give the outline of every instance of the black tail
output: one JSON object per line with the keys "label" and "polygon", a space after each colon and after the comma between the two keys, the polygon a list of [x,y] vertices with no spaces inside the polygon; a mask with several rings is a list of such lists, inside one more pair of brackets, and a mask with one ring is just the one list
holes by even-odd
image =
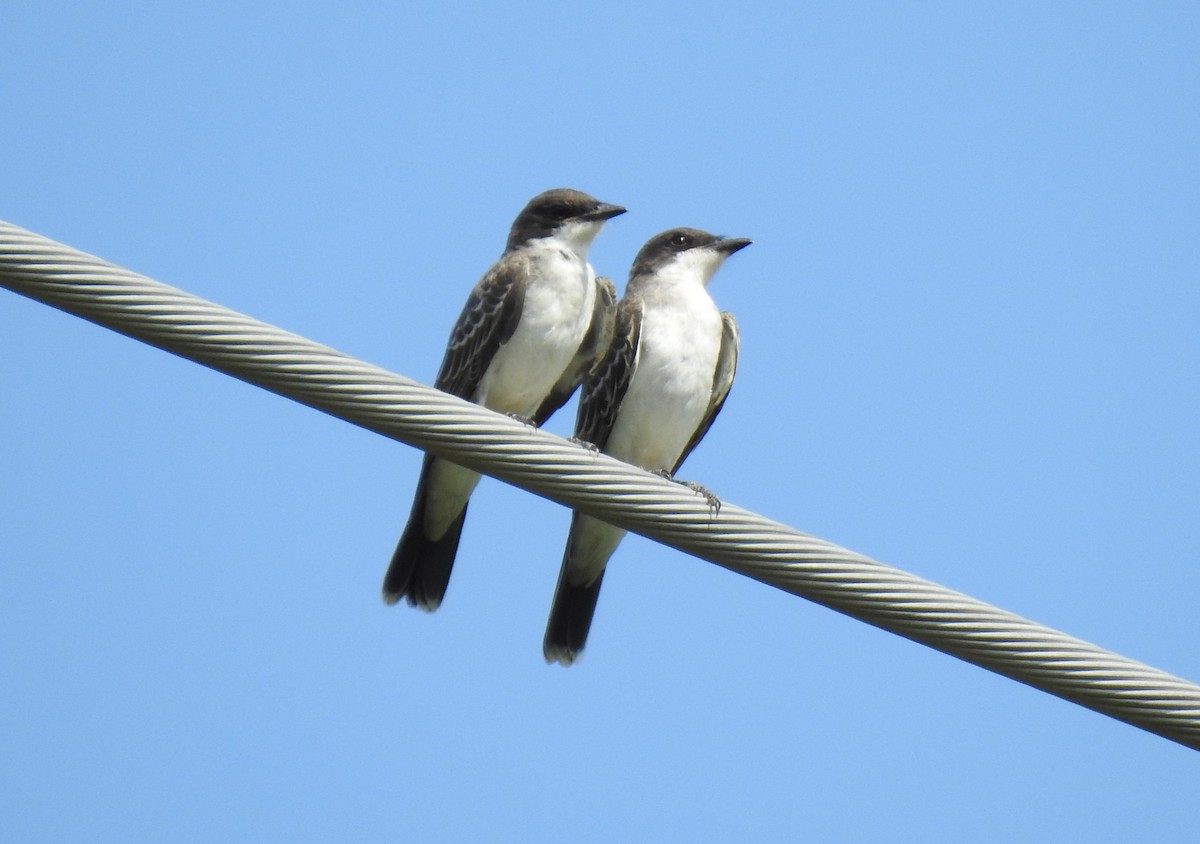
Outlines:
{"label": "black tail", "polygon": [[383,599],[389,605],[406,597],[409,604],[428,611],[437,609],[445,594],[458,547],[466,513],[466,506],[440,539],[430,540],[424,533],[427,482],[433,457],[427,454],[424,460],[410,517],[393,555],[383,582]]}
{"label": "black tail", "polygon": [[603,578],[603,570],[591,584],[577,585],[568,582],[568,567],[570,548],[569,542],[551,609],[543,644],[543,654],[548,663],[558,662],[566,666],[572,664],[584,648],[594,614]]}

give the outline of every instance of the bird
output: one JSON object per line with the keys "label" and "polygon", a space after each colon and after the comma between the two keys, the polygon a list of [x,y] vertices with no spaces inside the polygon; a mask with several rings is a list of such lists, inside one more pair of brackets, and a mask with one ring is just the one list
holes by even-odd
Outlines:
{"label": "bird", "polygon": [[[453,329],[434,386],[446,392],[539,426],[566,402],[601,359],[612,338],[617,296],[612,280],[596,275],[586,257],[603,224],[627,210],[568,187],[544,191],[529,201],[513,222],[504,251],[473,288]],[[404,598],[412,605],[431,612],[442,604],[463,528],[469,498],[480,475],[429,453],[424,457],[408,522],[394,551],[382,585],[383,601],[392,605]]]}
{"label": "bird", "polygon": [[[739,351],[738,323],[729,312],[719,312],[706,286],[727,257],[751,244],[750,239],[721,237],[693,228],[675,228],[656,235],[643,246],[633,262],[626,293],[617,306],[613,338],[607,354],[583,385],[573,438],[619,459],[670,478],[703,438],[724,405],[734,379]],[[543,643],[545,661],[569,666],[578,658],[586,643],[607,563],[626,531],[575,511],[573,515]]]}

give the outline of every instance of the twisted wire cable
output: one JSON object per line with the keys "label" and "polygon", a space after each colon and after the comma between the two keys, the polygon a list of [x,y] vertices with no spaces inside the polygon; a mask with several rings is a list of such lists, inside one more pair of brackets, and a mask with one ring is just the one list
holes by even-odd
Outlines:
{"label": "twisted wire cable", "polygon": [[4,222],[0,220],[0,286],[271,391],[390,438],[412,445],[896,634],[1195,749],[1200,749],[1200,686],[1005,611],[727,503],[714,510],[697,492],[570,442]]}

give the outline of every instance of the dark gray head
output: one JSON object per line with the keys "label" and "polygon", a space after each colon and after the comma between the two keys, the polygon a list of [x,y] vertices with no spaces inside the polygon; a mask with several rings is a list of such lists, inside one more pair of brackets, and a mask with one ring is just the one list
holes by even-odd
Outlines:
{"label": "dark gray head", "polygon": [[587,194],[573,189],[562,188],[546,191],[533,198],[518,215],[512,226],[505,251],[521,247],[533,240],[550,237],[560,237],[584,259],[593,240],[605,221],[625,212],[623,207],[602,202]]}
{"label": "dark gray head", "polygon": [[661,233],[651,238],[640,250],[633,264],[630,276],[631,280],[654,276],[669,272],[695,273],[704,285],[728,256],[752,243],[749,239],[721,237],[701,230],[690,228],[676,228]]}

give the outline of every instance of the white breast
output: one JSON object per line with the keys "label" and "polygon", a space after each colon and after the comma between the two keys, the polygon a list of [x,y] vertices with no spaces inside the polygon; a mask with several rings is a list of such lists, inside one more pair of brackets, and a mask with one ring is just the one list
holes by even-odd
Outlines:
{"label": "white breast", "polygon": [[635,373],[623,402],[606,450],[614,456],[648,469],[671,470],[707,412],[721,341],[721,318],[718,310],[702,285],[683,282],[657,285],[645,293],[643,315]]}
{"label": "white breast", "polygon": [[521,317],[514,335],[499,349],[481,383],[475,397],[476,401],[494,410],[528,417],[533,415],[574,356],[589,326],[595,301],[594,273],[590,265],[570,250],[562,248],[551,239],[529,248],[529,270]]}

